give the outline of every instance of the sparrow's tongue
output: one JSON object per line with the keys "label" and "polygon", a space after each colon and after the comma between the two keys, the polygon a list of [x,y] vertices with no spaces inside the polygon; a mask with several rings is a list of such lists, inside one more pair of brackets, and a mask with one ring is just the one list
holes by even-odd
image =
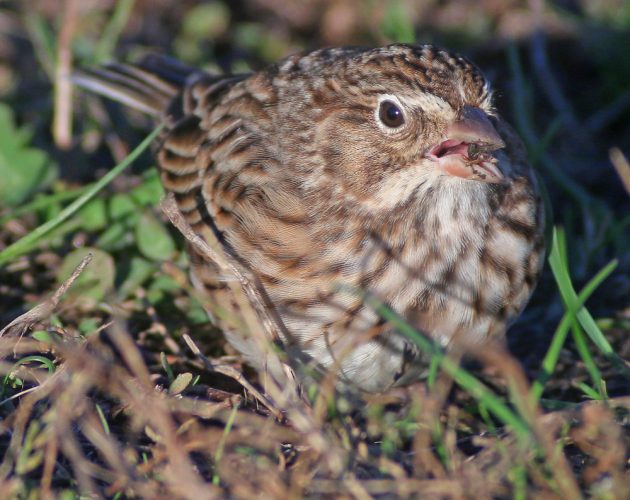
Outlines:
{"label": "sparrow's tongue", "polygon": [[431,150],[430,154],[431,154],[438,158],[454,154],[467,155],[468,149],[468,144],[464,142],[454,139],[449,139],[439,144]]}
{"label": "sparrow's tongue", "polygon": [[456,139],[448,139],[435,146],[429,153],[429,157],[436,161],[440,169],[445,173],[452,176],[492,183],[498,183],[503,182],[504,176],[496,164],[497,160],[485,149],[483,144],[471,143],[463,142]]}

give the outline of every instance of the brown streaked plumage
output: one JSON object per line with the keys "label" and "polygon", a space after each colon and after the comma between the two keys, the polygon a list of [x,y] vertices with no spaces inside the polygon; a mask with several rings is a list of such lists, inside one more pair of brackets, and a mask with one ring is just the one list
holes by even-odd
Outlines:
{"label": "brown streaked plumage", "polygon": [[[340,380],[368,391],[380,391],[414,380],[423,369],[417,350],[357,297],[337,287],[342,284],[369,291],[419,328],[445,345],[473,346],[501,336],[526,303],[539,274],[543,251],[541,202],[521,141],[494,110],[489,85],[480,71],[466,59],[431,46],[393,45],[381,48],[332,48],[291,56],[268,69],[248,75],[217,76],[199,72],[164,58],[149,58],[135,66],[113,65],[78,76],[79,83],[157,116],[168,125],[156,149],[162,182],[195,232],[202,236],[211,234],[258,279],[268,303],[282,321],[285,348],[300,361],[337,370]],[[193,253],[191,274],[196,285],[207,292],[220,309],[231,311],[235,306],[229,288],[216,269]],[[225,327],[227,339],[259,369],[262,358],[254,343],[235,330]]]}

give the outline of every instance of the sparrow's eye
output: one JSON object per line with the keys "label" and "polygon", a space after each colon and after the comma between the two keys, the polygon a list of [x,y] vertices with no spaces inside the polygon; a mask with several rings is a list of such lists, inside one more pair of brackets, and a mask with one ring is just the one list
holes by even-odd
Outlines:
{"label": "sparrow's eye", "polygon": [[396,128],[401,126],[404,122],[404,116],[402,111],[398,105],[393,102],[388,100],[385,100],[380,103],[379,110],[379,118],[382,123],[386,126],[392,128]]}

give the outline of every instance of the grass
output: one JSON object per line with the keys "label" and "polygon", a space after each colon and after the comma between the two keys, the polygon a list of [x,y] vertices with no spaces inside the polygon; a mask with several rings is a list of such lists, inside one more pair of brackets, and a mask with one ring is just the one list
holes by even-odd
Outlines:
{"label": "grass", "polygon": [[[626,290],[630,291],[627,198],[612,168],[606,170],[608,150],[595,147],[595,153],[568,132],[563,103],[578,117],[592,106],[580,97],[594,69],[555,58],[553,41],[523,46],[510,41],[498,52],[483,45],[479,27],[501,25],[495,13],[471,9],[465,25],[444,25],[432,32],[404,2],[368,3],[365,12],[354,12],[357,31],[343,35],[370,43],[423,38],[449,45],[462,39],[500,80],[500,101],[521,135],[548,193],[549,264],[530,306],[512,332],[512,353],[496,345],[469,354],[474,363],[457,361],[368,294],[364,300],[433,359],[428,382],[360,401],[332,391],[332,379],[306,389],[312,403],[292,402],[283,414],[254,392],[260,381],[227,346],[209,322],[186,276],[187,262],[181,238],[162,221],[157,206],[163,193],[154,171],[141,172],[142,152],[160,130],[145,137],[95,100],[80,100],[81,121],[72,153],[60,153],[50,141],[48,117],[58,112],[48,101],[44,121],[28,97],[22,64],[36,64],[52,82],[57,74],[59,40],[52,13],[3,5],[0,12],[14,15],[33,49],[15,64],[17,86],[4,96],[13,111],[0,155],[18,166],[28,157],[34,169],[15,169],[23,187],[0,212],[0,328],[30,309],[0,339],[0,497],[253,497],[288,498],[318,496],[462,498],[468,496],[507,498],[628,498],[630,404],[628,386],[630,348]],[[161,6],[146,10],[139,2],[118,1],[111,12],[84,13],[70,48],[81,61],[102,61],[117,54],[117,45],[133,55],[156,43],[172,44],[177,55],[194,64],[211,60],[235,67],[261,65],[279,51],[293,51],[313,35],[308,21],[322,27],[318,45],[329,44],[335,28],[329,18],[291,21],[288,10],[279,17],[287,28],[278,30],[273,9],[264,22],[247,1],[240,12],[219,1],[191,11],[210,16],[218,41],[200,39],[199,22],[180,9]],[[627,149],[630,140],[627,124],[599,120],[597,141]],[[536,79],[543,61],[552,61],[556,88],[572,91],[551,106]],[[182,32],[154,32],[148,42],[143,19],[159,26],[160,15],[182,23]],[[606,17],[594,11],[570,15],[571,22],[592,23]],[[237,33],[256,33],[261,41],[240,46]],[[89,173],[79,182],[70,180],[83,164]],[[426,8],[439,20],[442,7],[437,1]],[[616,96],[591,96],[603,107]],[[242,374],[255,385],[247,389],[237,382]],[[104,174],[94,175],[97,166],[112,165]],[[584,174],[598,165],[597,180]],[[577,42],[568,53],[581,55]],[[21,147],[4,151],[11,140]],[[597,70],[610,76],[614,67]]]}
{"label": "grass", "polygon": [[[580,354],[587,367],[596,386],[601,389],[602,379],[584,339],[577,317],[578,311],[587,311],[583,308],[583,304],[595,290],[614,270],[617,265],[615,261],[611,262],[592,278],[581,293],[576,296],[568,273],[566,258],[566,250],[562,231],[554,231],[549,261],[560,292],[564,299],[567,310],[555,332],[548,351],[542,363],[542,370],[532,389],[532,393],[537,400],[541,397],[545,384],[551,376],[559,358],[561,350],[565,343],[569,329],[573,330],[576,343]],[[610,345],[601,332],[592,321],[587,321],[590,337],[603,354],[615,356]],[[619,366],[621,371],[627,374],[627,369],[622,361]],[[598,400],[604,395],[600,394]]]}
{"label": "grass", "polygon": [[510,427],[516,434],[520,442],[525,443],[531,438],[530,430],[521,415],[515,413],[498,397],[474,376],[464,369],[458,363],[447,356],[439,346],[416,330],[383,304],[372,297],[366,296],[364,300],[373,307],[376,312],[417,345],[422,352],[428,353],[438,366],[457,384],[470,395],[478,401],[480,405],[489,410],[504,424]]}
{"label": "grass", "polygon": [[[137,159],[140,154],[147,149],[149,145],[153,142],[163,127],[157,127],[154,131],[145,138],[135,150],[131,153],[118,165],[113,168],[97,182],[80,195],[76,200],[62,210],[59,214],[33,230],[27,235],[9,246],[0,252],[0,265],[5,264],[30,251],[41,239],[60,225],[74,215]],[[56,196],[53,201],[59,201],[60,197]],[[35,205],[39,208],[40,204]]]}

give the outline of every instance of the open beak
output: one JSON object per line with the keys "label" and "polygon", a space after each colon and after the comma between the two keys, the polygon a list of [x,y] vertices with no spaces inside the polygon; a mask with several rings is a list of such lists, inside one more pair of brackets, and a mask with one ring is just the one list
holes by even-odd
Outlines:
{"label": "open beak", "polygon": [[491,183],[501,183],[505,179],[503,174],[497,165],[499,161],[490,153],[505,146],[504,142],[484,112],[477,108],[465,105],[459,118],[446,129],[446,138],[429,151],[428,157],[437,163],[439,168],[446,174],[462,178]]}

